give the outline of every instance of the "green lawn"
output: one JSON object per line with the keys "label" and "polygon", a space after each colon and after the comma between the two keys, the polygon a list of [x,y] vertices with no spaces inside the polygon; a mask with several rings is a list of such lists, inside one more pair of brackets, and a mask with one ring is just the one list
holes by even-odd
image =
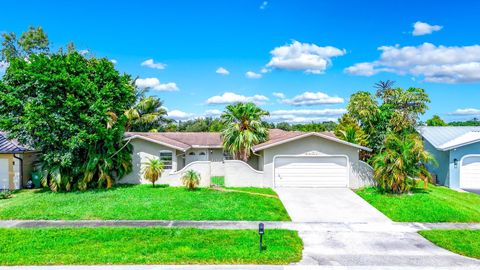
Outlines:
{"label": "green lawn", "polygon": [[445,187],[430,185],[426,192],[422,189],[415,189],[411,194],[397,195],[382,194],[374,188],[366,188],[355,191],[356,193],[390,218],[395,221],[406,222],[480,222],[480,196],[476,194],[460,192]]}
{"label": "green lawn", "polygon": [[53,228],[31,229],[0,229],[0,265],[20,265],[101,264],[286,264],[299,261],[302,255],[303,244],[296,231],[280,230],[266,230],[264,237],[264,252],[259,252],[259,238],[256,230],[207,230],[187,228],[119,228],[104,227],[100,228]]}
{"label": "green lawn", "polygon": [[[281,201],[277,198],[238,192],[223,192],[205,188],[189,191],[180,187],[159,187],[153,188],[149,185],[125,185],[106,190],[95,190],[82,192],[62,193],[54,193],[42,190],[23,190],[15,194],[13,198],[5,200],[0,200],[0,219],[17,219],[74,220],[93,220],[97,219],[108,220],[122,219],[127,220],[150,220],[154,219],[163,220],[249,220],[286,221],[290,219]],[[258,193],[276,194],[270,189],[255,189],[245,188],[246,191],[254,190]]]}
{"label": "green lawn", "polygon": [[420,231],[419,233],[427,239],[437,245],[441,247],[456,253],[463,255],[480,259],[480,230],[430,230],[426,231]]}

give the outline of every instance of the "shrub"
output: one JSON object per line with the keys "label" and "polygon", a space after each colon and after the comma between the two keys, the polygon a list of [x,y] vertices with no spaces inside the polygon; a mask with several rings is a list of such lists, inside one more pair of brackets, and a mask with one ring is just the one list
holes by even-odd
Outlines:
{"label": "shrub", "polygon": [[183,183],[187,189],[192,190],[196,188],[199,184],[201,177],[199,173],[194,170],[189,170],[185,172],[181,178],[181,179]]}
{"label": "shrub", "polygon": [[12,191],[8,190],[2,190],[4,191],[0,191],[0,200],[4,199],[8,199],[12,197],[13,195]]}
{"label": "shrub", "polygon": [[431,179],[431,175],[423,165],[428,162],[436,164],[436,162],[432,155],[424,149],[423,143],[418,134],[414,134],[398,135],[392,132],[387,135],[384,146],[379,153],[372,158],[374,173],[374,177],[381,191],[400,194],[408,192],[413,188],[415,188],[420,181],[424,181],[424,188],[427,188],[427,184]]}

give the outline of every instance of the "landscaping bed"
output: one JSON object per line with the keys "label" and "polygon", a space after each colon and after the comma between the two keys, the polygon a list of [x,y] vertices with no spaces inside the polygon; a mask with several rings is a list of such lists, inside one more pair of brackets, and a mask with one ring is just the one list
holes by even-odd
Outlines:
{"label": "landscaping bed", "polygon": [[104,264],[286,264],[299,261],[302,255],[303,244],[296,231],[280,230],[266,230],[264,237],[264,250],[259,253],[259,237],[256,230],[207,230],[187,228],[53,228],[31,229],[0,229],[0,265],[63,265],[74,264],[81,265]]}
{"label": "landscaping bed", "polygon": [[290,221],[289,216],[280,200],[273,196],[262,196],[262,194],[276,195],[274,191],[270,189],[235,188],[249,192],[226,192],[205,188],[200,188],[193,191],[189,191],[181,187],[153,187],[149,185],[122,185],[111,189],[93,190],[83,192],[55,193],[44,190],[22,190],[14,194],[12,198],[0,201],[0,220],[12,219],[77,220],[239,220]]}
{"label": "landscaping bed", "polygon": [[387,194],[383,194],[376,189],[372,187],[357,190],[356,193],[392,220],[402,222],[480,222],[480,195],[464,192],[459,192],[445,187],[429,185],[428,189],[424,190],[420,188],[414,189],[411,194],[395,195]]}
{"label": "landscaping bed", "polygon": [[441,247],[456,253],[466,256],[475,258],[480,259],[480,230],[427,230],[418,232],[424,237],[435,244]]}

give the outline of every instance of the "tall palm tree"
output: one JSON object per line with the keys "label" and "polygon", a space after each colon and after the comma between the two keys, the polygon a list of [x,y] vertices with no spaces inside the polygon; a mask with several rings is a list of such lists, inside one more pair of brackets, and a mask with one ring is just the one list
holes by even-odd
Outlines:
{"label": "tall palm tree", "polygon": [[270,114],[260,108],[253,103],[237,103],[232,105],[228,105],[225,112],[221,116],[224,127],[222,132],[223,144],[224,149],[233,155],[237,159],[247,161],[252,152],[252,147],[257,144],[264,142],[268,139],[268,128],[262,120],[262,117]]}
{"label": "tall palm tree", "polygon": [[435,164],[437,163],[430,153],[424,150],[423,142],[418,134],[398,134],[391,132],[386,137],[384,148],[372,159],[374,170],[374,178],[377,182],[380,189],[387,192],[394,193],[403,193],[408,192],[413,188],[415,188],[420,181],[424,182],[424,188],[426,188],[428,183],[431,179],[431,176],[424,165],[428,163]]}
{"label": "tall palm tree", "polygon": [[156,130],[160,128],[164,123],[168,122],[165,117],[167,113],[164,107],[162,102],[158,97],[141,97],[139,101],[131,108],[125,111],[128,121],[127,120],[126,131],[146,132]]}

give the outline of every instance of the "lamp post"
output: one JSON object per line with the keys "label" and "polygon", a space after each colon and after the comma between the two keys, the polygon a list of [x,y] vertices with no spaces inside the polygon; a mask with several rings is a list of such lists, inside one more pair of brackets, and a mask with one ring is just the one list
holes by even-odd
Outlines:
{"label": "lamp post", "polygon": [[262,243],[264,231],[264,225],[263,223],[259,223],[258,231],[260,238],[259,247],[259,251],[262,252],[263,248],[263,243]]}

